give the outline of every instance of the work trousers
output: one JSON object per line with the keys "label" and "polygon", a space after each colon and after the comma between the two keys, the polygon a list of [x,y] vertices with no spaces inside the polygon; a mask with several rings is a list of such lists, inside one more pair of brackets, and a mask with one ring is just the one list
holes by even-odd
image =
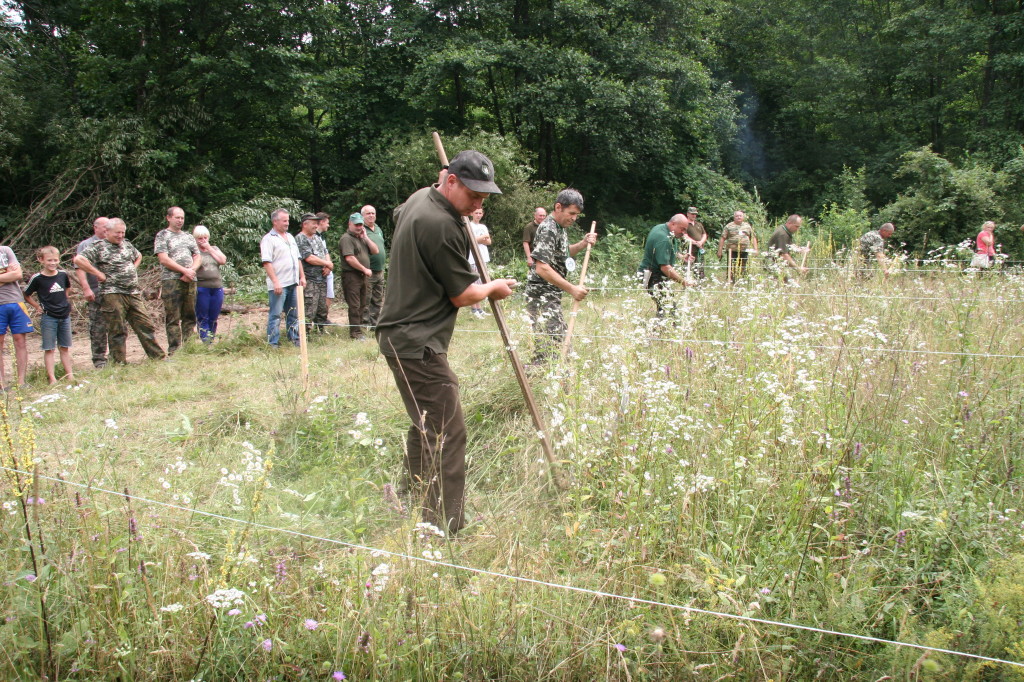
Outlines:
{"label": "work trousers", "polygon": [[163,279],[161,283],[161,297],[164,306],[165,324],[169,355],[174,353],[185,342],[189,339],[196,327],[196,316],[195,307],[197,286],[195,282],[186,282],[179,279]]}
{"label": "work trousers", "polygon": [[87,305],[92,362],[97,369],[106,366],[108,347],[108,333],[102,310],[102,294],[97,294],[94,301],[89,301]]}
{"label": "work trousers", "polygon": [[535,341],[533,363],[540,363],[545,362],[560,355],[560,347],[566,332],[566,326],[563,316],[560,294],[546,293],[534,295],[528,289],[526,310],[532,325]]}
{"label": "work trousers", "polygon": [[412,423],[407,436],[405,463],[414,495],[422,493],[422,520],[454,535],[464,526],[465,456],[467,436],[460,400],[458,380],[450,368],[445,355],[425,349],[421,359],[408,359],[386,356],[408,415]]}
{"label": "work trousers", "polygon": [[385,292],[385,276],[383,271],[374,271],[368,282],[368,302],[363,319],[364,326],[375,327],[378,321],[384,298]]}
{"label": "work trousers", "polygon": [[362,327],[364,312],[367,306],[368,292],[368,278],[363,272],[352,270],[342,271],[342,282],[345,300],[348,308],[349,330],[351,338],[363,338],[365,335]]}
{"label": "work trousers", "polygon": [[154,325],[146,309],[141,294],[104,293],[102,301],[102,310],[108,333],[110,357],[114,363],[126,364],[126,343],[127,325],[131,326],[148,357],[155,359],[165,358],[165,353],[156,340],[154,332]]}
{"label": "work trousers", "polygon": [[323,332],[328,321],[327,314],[327,301],[326,297],[327,287],[326,279],[316,280],[308,278],[304,290],[305,322],[311,326],[311,331]]}

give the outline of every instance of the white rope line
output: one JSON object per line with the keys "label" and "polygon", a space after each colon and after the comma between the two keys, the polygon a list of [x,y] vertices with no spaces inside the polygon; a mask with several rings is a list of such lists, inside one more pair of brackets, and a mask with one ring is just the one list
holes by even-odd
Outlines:
{"label": "white rope line", "polygon": [[[698,287],[694,289],[680,289],[683,291],[704,294],[723,294],[746,293],[757,295],[778,294],[788,297],[802,296],[806,297],[868,299],[873,299],[883,302],[898,300],[921,301],[935,300],[940,301],[950,300],[952,297],[932,296],[893,296],[886,294],[853,294],[793,291],[788,289],[740,289],[725,290]],[[587,286],[588,291],[618,291],[640,293],[649,295],[646,289],[635,287],[607,287]],[[1024,303],[1024,299],[1007,299],[999,297],[979,299],[979,303]]]}
{"label": "white rope line", "polygon": [[[857,346],[811,345],[801,345],[800,349],[859,351],[877,353],[898,353],[960,357],[1012,359],[1024,359],[1024,355],[985,353],[976,353],[957,351],[945,351],[925,349],[887,348]],[[775,341],[756,341],[697,339],[681,339],[661,337],[646,337],[648,341],[655,341],[680,344],[706,344],[716,346],[727,346],[737,344],[747,346],[758,346]],[[574,334],[574,339],[607,340],[621,340],[622,336],[588,334]],[[474,334],[500,334],[498,330],[482,329],[454,328],[455,332]],[[317,323],[315,326],[347,328],[365,326],[336,323]],[[544,336],[527,331],[525,333],[531,336]],[[314,326],[313,322],[306,322],[306,326]],[[547,335],[557,339],[557,335]]]}
{"label": "white rope line", "polygon": [[440,567],[555,589],[681,611],[750,623],[829,635],[900,647],[904,647],[1024,668],[1024,663],[954,650],[816,627],[722,612],[634,597],[482,569],[358,544],[235,518],[94,486],[29,472],[0,465],[0,469],[88,490],[101,492],[148,504],[155,505],[221,520],[326,543],[406,560],[420,562]]}

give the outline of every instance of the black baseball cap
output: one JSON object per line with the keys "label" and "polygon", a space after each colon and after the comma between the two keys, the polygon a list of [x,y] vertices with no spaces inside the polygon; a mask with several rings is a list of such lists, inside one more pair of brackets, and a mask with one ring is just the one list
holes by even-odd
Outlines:
{"label": "black baseball cap", "polygon": [[502,193],[494,181],[494,169],[493,164],[487,156],[475,150],[466,150],[458,154],[450,163],[448,169],[449,174],[454,175],[471,190],[482,193],[497,194]]}

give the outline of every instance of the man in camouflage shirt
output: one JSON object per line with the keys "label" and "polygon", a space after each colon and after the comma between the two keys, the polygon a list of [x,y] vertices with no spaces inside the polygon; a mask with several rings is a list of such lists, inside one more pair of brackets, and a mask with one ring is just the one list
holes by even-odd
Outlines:
{"label": "man in camouflage shirt", "polygon": [[157,233],[154,243],[154,251],[161,265],[161,296],[164,306],[168,354],[172,354],[192,335],[196,325],[195,303],[197,294],[196,273],[202,262],[201,253],[193,236],[182,230],[185,218],[183,210],[176,206],[168,209],[166,215],[167,227]]}
{"label": "man in camouflage shirt", "polygon": [[294,237],[306,279],[304,291],[305,318],[312,326],[311,331],[323,332],[328,321],[327,314],[327,276],[333,269],[333,263],[327,249],[325,241],[317,232],[320,221],[316,214],[306,213],[301,218],[301,232]]}
{"label": "man in camouflage shirt", "polygon": [[894,232],[894,224],[885,222],[878,230],[869,231],[859,239],[859,247],[863,264],[860,275],[866,277],[872,256],[876,259],[884,274],[888,274],[887,263],[885,255],[885,242]]}
{"label": "man in camouflage shirt", "polygon": [[742,211],[734,211],[733,221],[724,226],[718,247],[718,259],[722,258],[724,248],[729,259],[727,264],[728,280],[733,281],[736,277],[741,276],[747,262],[748,250],[752,247],[753,251],[758,251],[758,245],[757,238],[750,224],[746,222],[746,214]]}
{"label": "man in camouflage shirt", "polygon": [[147,311],[140,291],[137,268],[142,258],[141,254],[125,237],[126,225],[120,218],[109,218],[107,225],[106,237],[91,244],[73,259],[74,265],[87,273],[95,276],[99,282],[102,299],[102,310],[108,331],[110,357],[114,363],[126,364],[126,322],[130,324],[147,355],[153,359],[162,359],[166,354],[155,339],[153,323]]}
{"label": "man in camouflage shirt", "polygon": [[575,270],[575,262],[571,259],[588,245],[596,243],[596,234],[587,233],[581,241],[570,245],[566,229],[574,223],[583,209],[584,199],[578,190],[566,188],[558,194],[552,213],[538,226],[534,239],[531,256],[535,264],[529,275],[526,291],[527,309],[537,340],[535,346],[534,364],[542,363],[557,353],[557,347],[563,339],[566,329],[562,313],[561,296],[563,291],[570,294],[576,301],[582,301],[589,291],[582,285],[574,285],[567,280],[568,270]]}
{"label": "man in camouflage shirt", "polygon": [[[99,293],[100,286],[96,278],[76,269],[75,273],[87,303],[92,360],[95,367],[99,370],[106,365],[108,349],[108,335],[101,309],[102,299]],[[104,240],[106,233],[108,217],[102,216],[96,218],[93,223],[93,235],[82,241],[75,248],[78,255],[94,242]]]}

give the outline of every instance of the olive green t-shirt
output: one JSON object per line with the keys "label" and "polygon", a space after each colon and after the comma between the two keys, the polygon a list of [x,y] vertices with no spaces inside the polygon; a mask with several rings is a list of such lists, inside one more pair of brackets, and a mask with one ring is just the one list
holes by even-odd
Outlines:
{"label": "olive green t-shirt", "polygon": [[446,198],[433,186],[419,190],[409,197],[399,213],[392,239],[387,294],[376,328],[376,334],[381,353],[388,356],[412,359],[422,358],[425,348],[442,355],[446,353],[454,330],[458,309],[450,300],[464,292],[477,278],[467,260],[470,242],[460,215]]}
{"label": "olive green t-shirt", "polygon": [[780,225],[774,232],[768,242],[768,251],[771,257],[779,256],[790,253],[790,249],[793,243],[793,234],[791,234],[785,225]]}

